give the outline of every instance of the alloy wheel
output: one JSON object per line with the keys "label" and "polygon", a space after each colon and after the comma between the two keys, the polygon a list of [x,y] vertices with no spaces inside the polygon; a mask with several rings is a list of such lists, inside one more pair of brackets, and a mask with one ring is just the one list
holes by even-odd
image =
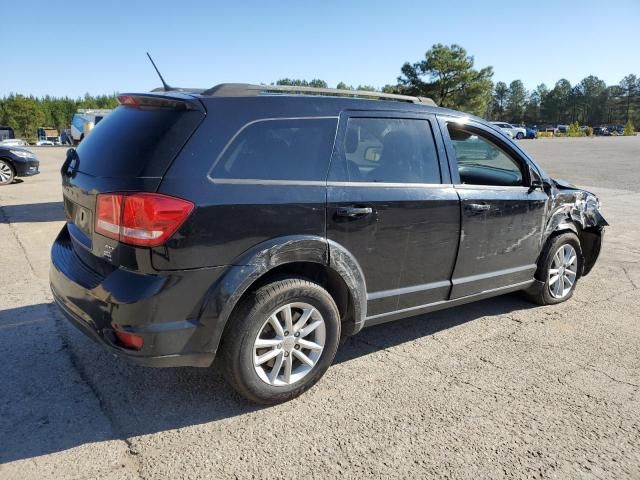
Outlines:
{"label": "alloy wheel", "polygon": [[11,168],[8,164],[4,162],[0,162],[0,183],[3,183],[8,182],[12,179],[13,175]]}
{"label": "alloy wheel", "polygon": [[548,284],[549,292],[553,298],[560,299],[565,298],[571,291],[577,277],[577,255],[574,247],[569,244],[564,244],[559,247],[554,256],[548,275]]}
{"label": "alloy wheel", "polygon": [[271,314],[261,327],[254,342],[253,351],[253,363],[255,371],[261,380],[268,384],[275,386],[286,386],[297,382],[309,374],[320,358],[324,349],[326,338],[326,329],[325,322],[318,309],[308,303],[297,302],[284,305]]}

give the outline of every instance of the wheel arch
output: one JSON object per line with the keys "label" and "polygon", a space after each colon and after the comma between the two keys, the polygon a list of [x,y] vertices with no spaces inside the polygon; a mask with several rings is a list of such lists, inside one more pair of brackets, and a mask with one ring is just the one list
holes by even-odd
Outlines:
{"label": "wheel arch", "polygon": [[17,171],[16,167],[12,159],[8,157],[2,156],[0,156],[0,160],[5,161],[10,167],[13,171],[14,175],[16,175]]}
{"label": "wheel arch", "polygon": [[321,237],[307,236],[288,236],[267,241],[255,246],[244,254],[211,286],[206,294],[199,313],[200,322],[211,327],[210,342],[207,346],[210,351],[216,352],[230,319],[244,297],[261,286],[274,280],[292,276],[306,278],[323,286],[333,297],[341,316],[343,335],[352,335],[361,329],[366,315],[366,290],[362,272],[352,255],[340,246]]}
{"label": "wheel arch", "polygon": [[581,277],[586,275],[590,272],[599,256],[602,241],[603,227],[588,227],[584,228],[569,218],[564,218],[562,221],[555,223],[553,228],[547,234],[543,243],[537,260],[538,268],[536,271],[536,279],[539,279],[540,259],[543,253],[549,244],[555,237],[565,233],[574,233],[578,238],[580,245],[582,260],[582,268],[578,275]]}

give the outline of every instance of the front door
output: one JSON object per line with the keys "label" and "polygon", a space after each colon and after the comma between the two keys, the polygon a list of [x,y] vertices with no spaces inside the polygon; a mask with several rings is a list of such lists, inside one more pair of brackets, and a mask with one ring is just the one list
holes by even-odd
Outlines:
{"label": "front door", "polygon": [[367,288],[367,317],[369,322],[383,321],[389,313],[443,300],[448,297],[451,285],[450,280],[458,246],[460,213],[458,196],[450,181],[446,162],[443,142],[433,116],[383,112],[358,113],[342,114],[328,184],[327,236],[348,250],[355,258],[363,271]]}
{"label": "front door", "polygon": [[460,246],[452,279],[453,286],[451,294],[452,299],[480,293],[486,291],[527,282],[533,279],[543,233],[545,213],[548,197],[544,191],[529,188],[534,168],[508,141],[484,126],[471,121],[462,123],[443,120],[444,134],[449,136],[448,153],[453,159],[451,172],[461,203],[462,232]]}

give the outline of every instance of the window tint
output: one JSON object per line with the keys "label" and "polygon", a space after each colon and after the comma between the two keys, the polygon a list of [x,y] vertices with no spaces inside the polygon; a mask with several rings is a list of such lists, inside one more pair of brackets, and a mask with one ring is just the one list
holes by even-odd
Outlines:
{"label": "window tint", "polygon": [[[140,176],[161,176],[201,121],[203,114],[193,110],[178,110],[159,108],[140,108],[120,106],[100,121],[95,121],[96,126],[86,138],[82,141],[77,149],[80,171],[95,176],[130,178]],[[83,133],[84,123],[82,117],[75,115],[72,123]]]}
{"label": "window tint", "polygon": [[456,155],[461,182],[465,184],[503,186],[520,186],[524,184],[524,176],[520,164],[487,137],[468,127],[450,123],[447,127]]}
{"label": "window tint", "polygon": [[415,119],[349,118],[344,143],[346,161],[344,165],[345,172],[341,179],[345,178],[349,181],[404,183],[440,183],[440,173],[434,138],[428,121]]}
{"label": "window tint", "polygon": [[275,119],[255,122],[242,129],[214,166],[211,176],[216,178],[283,180],[325,180],[338,119]]}

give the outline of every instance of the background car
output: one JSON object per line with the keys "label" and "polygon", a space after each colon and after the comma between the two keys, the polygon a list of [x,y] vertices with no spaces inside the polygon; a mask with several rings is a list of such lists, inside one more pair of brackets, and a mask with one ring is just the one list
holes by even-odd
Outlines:
{"label": "background car", "polygon": [[7,139],[0,141],[0,146],[29,146],[29,143],[25,140],[21,139],[17,139],[13,138],[15,139]]}
{"label": "background car", "polygon": [[508,123],[502,122],[490,122],[494,125],[500,128],[504,132],[508,134],[511,138],[522,139],[526,137],[526,129],[522,127],[518,127]]}
{"label": "background car", "polygon": [[0,185],[7,185],[13,182],[16,176],[31,176],[39,173],[39,161],[36,155],[28,150],[11,146],[0,145]]}

